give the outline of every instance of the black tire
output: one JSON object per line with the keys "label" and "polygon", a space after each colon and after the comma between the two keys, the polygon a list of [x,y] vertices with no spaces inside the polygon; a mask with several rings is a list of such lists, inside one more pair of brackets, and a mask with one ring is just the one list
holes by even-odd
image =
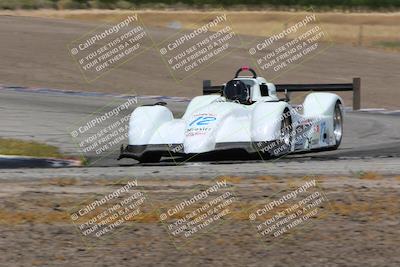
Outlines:
{"label": "black tire", "polygon": [[[343,134],[343,115],[341,107],[342,103],[338,100],[335,105],[334,109],[333,120],[334,135],[336,143],[334,146],[325,147],[323,148],[313,149],[311,150],[315,152],[330,151],[337,150],[341,143],[342,138]],[[337,134],[335,134],[335,129],[337,132]]]}
{"label": "black tire", "polygon": [[342,140],[343,132],[343,115],[341,105],[342,105],[340,101],[338,100],[335,105],[333,117],[333,127],[334,135],[336,143],[335,146],[332,147],[333,150],[336,150],[340,145]]}
{"label": "black tire", "polygon": [[289,109],[286,108],[282,114],[283,118],[281,125],[281,136],[280,143],[286,148],[278,155],[283,155],[288,153],[291,151],[292,141],[293,143],[292,124],[292,120],[291,115]]}
{"label": "black tire", "polygon": [[289,109],[286,108],[283,113],[282,116],[281,126],[280,131],[280,136],[277,140],[270,142],[272,143],[266,142],[267,143],[269,148],[265,151],[263,152],[266,156],[271,158],[278,157],[285,155],[291,152],[291,148],[293,140],[292,129],[292,120],[291,115]]}
{"label": "black tire", "polygon": [[156,153],[146,153],[142,155],[139,160],[140,163],[156,163],[160,162],[161,156],[160,154]]}

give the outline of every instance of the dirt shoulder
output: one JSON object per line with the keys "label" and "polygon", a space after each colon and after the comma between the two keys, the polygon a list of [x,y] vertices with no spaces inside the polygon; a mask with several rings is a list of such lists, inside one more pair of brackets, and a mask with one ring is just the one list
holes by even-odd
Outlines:
{"label": "dirt shoulder", "polygon": [[[381,13],[377,12],[359,12],[355,13],[349,12],[318,12],[318,23],[328,31],[335,43],[385,48],[384,46],[380,46],[377,42],[382,41],[399,41],[398,38],[400,12]],[[241,11],[237,10],[233,11],[229,10],[224,11],[229,17],[231,24],[237,33],[241,34],[264,37],[272,34],[292,20],[297,17],[303,17],[312,13],[312,8],[307,11],[297,11],[293,12],[268,10],[260,11]],[[90,22],[106,22],[114,18],[123,18],[128,14],[133,12],[129,10],[98,10],[30,10],[0,11],[0,15],[19,16],[65,19]],[[201,11],[197,10],[162,10],[140,9],[135,11],[141,18],[145,25],[150,26],[165,27],[173,22],[178,22],[182,28],[192,29],[200,25],[205,21],[204,17],[205,13],[209,14],[221,12],[214,10]],[[360,26],[362,26],[362,36],[360,41]]]}
{"label": "dirt shoulder", "polygon": [[[95,11],[91,14],[81,13],[48,13],[44,11],[29,13],[22,11],[18,16],[0,16],[0,37],[2,41],[0,45],[0,84],[85,91],[151,95],[183,96],[190,97],[202,94],[202,80],[210,79],[215,83],[222,83],[231,78],[235,70],[241,65],[252,65],[253,61],[249,56],[247,46],[255,37],[250,35],[242,35],[244,46],[235,50],[235,54],[218,61],[179,83],[175,81],[157,50],[152,48],[90,83],[85,80],[79,68],[70,55],[67,46],[71,41],[99,26],[99,19],[122,16],[118,14],[105,14]],[[307,61],[276,79],[275,83],[334,83],[349,82],[355,77],[362,77],[362,107],[398,109],[398,101],[400,92],[397,88],[400,75],[398,67],[400,60],[400,53],[372,48],[356,47],[350,44],[343,44],[339,41],[317,56]],[[160,21],[158,15],[149,11],[142,14],[144,22],[148,25],[149,33],[156,42],[160,42],[177,32],[168,25],[177,21],[177,15],[185,27],[193,27],[191,14],[183,16],[168,12]],[[263,14],[254,16],[249,12],[242,16],[249,18],[249,23],[238,23],[241,17],[234,17],[238,25],[243,25],[240,31],[252,34],[250,30],[255,25],[261,25],[271,23],[281,28],[288,14],[273,13],[268,21]],[[358,15],[353,20],[374,25],[382,17],[381,27],[388,27],[389,31],[376,30],[377,33],[391,34],[392,30],[397,34],[398,29],[390,23],[397,19],[397,14],[391,15],[375,15],[371,17]],[[343,15],[323,14],[326,18],[327,26]],[[347,25],[337,24],[344,34],[357,35],[357,31],[347,30]],[[343,93],[345,102],[349,107],[352,101],[350,93]],[[264,37],[267,32],[255,30]],[[327,31],[334,33],[337,30],[329,27]],[[340,21],[352,22],[351,17]],[[275,28],[263,26],[265,30]],[[373,38],[387,38],[377,35]],[[339,40],[348,38],[343,35]],[[53,16],[58,18],[48,18]]]}
{"label": "dirt shoulder", "polygon": [[160,213],[169,208],[174,207],[184,199],[189,199],[213,185],[215,181],[195,179],[187,180],[159,180],[152,178],[138,180],[138,190],[147,196],[140,214],[127,221],[110,236],[88,242],[70,218],[71,210],[90,199],[107,195],[133,180],[93,179],[89,180],[56,178],[34,181],[21,181],[3,180],[0,189],[1,216],[0,261],[9,266],[41,266],[64,265],[92,266],[100,262],[105,266],[127,266],[182,265],[202,266],[206,265],[221,266],[386,266],[398,266],[400,261],[398,244],[399,240],[399,207],[398,202],[400,181],[398,177],[384,177],[376,174],[359,177],[315,177],[317,182],[329,201],[322,211],[308,220],[305,224],[283,238],[264,240],[257,233],[257,229],[248,219],[251,211],[268,203],[273,195],[289,192],[310,181],[310,177],[292,177],[262,176],[249,178],[243,177],[219,177],[228,184],[220,192],[234,192],[236,198],[230,207],[232,211],[211,228],[206,228],[192,236],[189,243],[182,247],[171,235],[164,223],[159,220]]}

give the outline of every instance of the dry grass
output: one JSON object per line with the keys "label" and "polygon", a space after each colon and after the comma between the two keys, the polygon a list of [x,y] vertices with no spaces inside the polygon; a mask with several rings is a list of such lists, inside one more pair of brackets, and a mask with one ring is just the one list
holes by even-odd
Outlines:
{"label": "dry grass", "polygon": [[291,178],[286,181],[286,186],[287,190],[294,190],[296,189],[304,183],[303,181],[300,181],[296,179]]}
{"label": "dry grass", "polygon": [[[61,223],[72,224],[69,210],[84,206],[88,201],[88,194],[74,192],[68,195],[53,192],[49,194],[45,191],[41,194],[37,194],[36,189],[29,183],[25,192],[12,198],[0,205],[0,224],[7,224],[11,225],[18,224],[34,223],[55,224]],[[337,197],[330,195],[330,204],[324,209],[325,213],[318,213],[317,218],[320,219],[332,215],[348,216],[352,218],[362,217],[368,220],[379,220],[386,216],[395,216],[400,211],[396,195],[392,193],[375,196],[370,196],[366,193],[359,194],[358,191],[342,191]],[[156,199],[144,205],[139,214],[131,218],[130,222],[141,223],[160,223],[159,214],[176,205],[178,200],[168,192],[164,197],[160,197],[158,192]],[[255,198],[251,200],[244,198],[233,202],[228,208],[232,211],[225,219],[232,221],[248,221],[248,215],[267,201],[262,198]],[[288,189],[288,181],[290,187],[296,187],[304,183],[303,179],[311,177],[278,177],[265,175],[256,178],[261,182],[266,182],[282,180],[281,188]],[[56,178],[47,180],[41,180],[37,187],[49,186],[58,187],[81,185],[79,180],[72,178]],[[243,187],[253,188],[252,180],[237,176],[221,176],[218,180],[225,180],[229,183],[238,184]],[[172,216],[172,219],[181,219],[203,205],[199,203],[190,206]],[[372,180],[382,179],[381,175],[371,172],[359,173],[359,179]],[[121,181],[107,181],[100,179],[93,179],[92,183],[96,185],[107,182],[108,185],[125,184]],[[90,217],[96,216],[104,211],[108,207],[99,207],[90,213]],[[274,208],[274,211],[282,211],[289,207],[289,202]],[[256,220],[261,220],[270,217],[273,213],[269,213]],[[14,203],[18,203],[20,209],[14,209]],[[90,219],[85,215],[82,220]],[[400,180],[400,176],[395,176],[395,179]],[[152,192],[150,190],[149,195],[150,200]],[[79,220],[74,223],[79,223]]]}
{"label": "dry grass", "polygon": [[7,155],[20,155],[24,156],[43,157],[49,157],[62,158],[63,156],[59,151],[57,147],[41,143],[34,141],[25,141],[16,139],[6,138],[0,138],[0,154]]}
{"label": "dry grass", "polygon": [[228,183],[234,184],[241,183],[241,182],[243,178],[244,177],[234,176],[222,176],[218,178],[217,181],[224,181],[224,180]]}
{"label": "dry grass", "polygon": [[272,182],[276,181],[276,177],[268,175],[264,175],[262,176],[257,176],[256,179],[263,181],[267,181]]}
{"label": "dry grass", "polygon": [[363,217],[369,220],[381,220],[388,215],[393,216],[397,215],[399,211],[398,201],[396,197],[389,196],[387,197],[383,197],[376,199],[373,201],[366,201],[354,200],[348,203],[338,202],[331,202],[331,211],[335,214],[343,216]]}
{"label": "dry grass", "polygon": [[76,185],[78,182],[78,180],[74,178],[53,178],[51,179],[45,180],[43,181],[43,185],[49,185],[65,187],[63,186],[69,186]]}
{"label": "dry grass", "polygon": [[[335,43],[344,43],[354,45],[359,45],[384,48],[392,50],[396,50],[400,49],[400,37],[398,33],[400,32],[400,13],[347,13],[327,12],[325,13],[317,13],[317,19],[318,23],[329,35],[331,40]],[[226,11],[231,26],[237,33],[262,37],[281,31],[288,25],[288,21],[296,21],[300,20],[310,12],[261,11]],[[192,29],[202,25],[210,20],[211,17],[215,16],[215,11],[204,12],[187,10],[175,11],[164,11],[138,10],[137,12],[145,25],[151,26],[166,27],[172,22],[179,22],[183,28]],[[86,21],[97,21],[102,22],[117,21],[122,19],[132,12],[128,10],[81,10],[61,11],[51,10],[25,11],[21,10],[19,11],[2,11],[0,14],[9,14],[14,15],[59,18]]]}
{"label": "dry grass", "polygon": [[358,178],[366,180],[378,180],[383,179],[383,176],[377,173],[373,172],[361,172],[358,174]]}
{"label": "dry grass", "polygon": [[[361,217],[365,219],[378,221],[389,216],[397,216],[399,209],[397,198],[391,195],[367,200],[358,199],[344,196],[345,201],[331,201],[325,212],[320,212],[313,218],[322,219],[332,215],[337,215],[356,218]],[[0,209],[0,224],[4,224],[13,225],[30,223],[49,224],[56,224],[60,223],[73,224],[69,214],[66,210],[72,207],[72,203],[65,204],[61,205],[63,210],[51,210],[45,207],[39,207],[32,202],[33,207],[20,211],[13,209]],[[128,220],[127,222],[144,223],[159,223],[161,210],[169,208],[174,204],[167,202],[154,204],[150,209],[146,208],[137,215]],[[237,202],[230,205],[231,213],[225,217],[227,220],[236,221],[248,221],[250,213],[255,210],[254,203],[247,203]],[[184,211],[173,215],[171,219],[178,219],[183,218],[188,214],[195,210],[200,206],[187,207]],[[281,212],[290,207],[289,203],[274,208],[274,212],[280,211]],[[257,218],[257,221],[262,221],[272,217],[273,213],[268,213]],[[90,218],[96,216],[102,212],[105,208],[99,208],[91,212]],[[74,223],[83,223],[79,220]],[[82,220],[90,219],[85,217]]]}
{"label": "dry grass", "polygon": [[47,224],[71,222],[70,215],[64,212],[54,211],[41,212],[33,211],[23,211],[19,212],[14,210],[0,210],[0,224],[8,224],[13,225],[27,223],[43,223]]}
{"label": "dry grass", "polygon": [[[362,214],[368,213],[369,214],[368,218],[372,220],[378,220],[382,214],[386,214],[395,215],[398,210],[392,205],[388,207],[387,203],[377,202],[379,203],[352,203],[348,204],[344,203],[333,203],[330,210],[326,213],[317,214],[314,218],[318,218],[320,219],[324,218],[330,214],[337,214],[343,216],[359,216]],[[0,224],[4,224],[13,225],[29,223],[42,224],[52,224],[63,223],[72,224],[69,213],[53,211],[41,212],[24,211],[22,212],[8,211],[2,210],[0,214],[1,219]],[[158,209],[141,213],[126,221],[128,222],[143,223],[158,223],[160,222]],[[248,221],[249,217],[249,212],[246,210],[237,210],[230,213],[226,218],[230,220],[239,221]],[[270,216],[262,216],[256,220],[258,221],[262,221],[272,217]],[[180,214],[180,216],[174,216],[174,219],[182,218],[184,214]],[[283,207],[280,211],[284,211]]]}

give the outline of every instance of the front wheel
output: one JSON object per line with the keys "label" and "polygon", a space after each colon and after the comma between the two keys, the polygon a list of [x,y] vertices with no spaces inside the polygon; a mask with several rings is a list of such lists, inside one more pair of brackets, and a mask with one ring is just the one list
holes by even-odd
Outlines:
{"label": "front wheel", "polygon": [[278,139],[274,141],[269,145],[270,149],[268,151],[270,156],[275,157],[280,157],[285,155],[291,152],[291,148],[293,140],[292,129],[292,120],[291,115],[289,109],[285,109],[283,113],[282,114],[281,126],[279,131],[279,135]]}
{"label": "front wheel", "polygon": [[277,131],[277,139],[272,141],[267,141],[261,142],[258,148],[262,155],[270,158],[274,158],[283,156],[291,152],[291,147],[293,142],[292,123],[292,119],[290,111],[287,107],[283,112],[281,117],[282,119],[280,122],[280,127]]}
{"label": "front wheel", "polygon": [[139,158],[139,162],[142,163],[158,163],[160,161],[161,157],[161,155],[156,153],[145,153]]}

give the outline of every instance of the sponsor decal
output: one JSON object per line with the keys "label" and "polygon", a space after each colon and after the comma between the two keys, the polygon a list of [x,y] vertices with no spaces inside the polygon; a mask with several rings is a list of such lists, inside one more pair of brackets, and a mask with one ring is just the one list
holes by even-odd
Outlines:
{"label": "sponsor decal", "polygon": [[194,117],[190,122],[187,127],[185,133],[186,136],[191,136],[204,135],[208,132],[210,132],[212,128],[211,129],[210,124],[214,123],[217,119],[215,114],[203,113],[202,114],[198,114],[194,115]]}
{"label": "sponsor decal", "polygon": [[216,117],[210,116],[202,116],[195,118],[189,125],[189,127],[196,126],[205,126],[215,121],[216,121]]}

